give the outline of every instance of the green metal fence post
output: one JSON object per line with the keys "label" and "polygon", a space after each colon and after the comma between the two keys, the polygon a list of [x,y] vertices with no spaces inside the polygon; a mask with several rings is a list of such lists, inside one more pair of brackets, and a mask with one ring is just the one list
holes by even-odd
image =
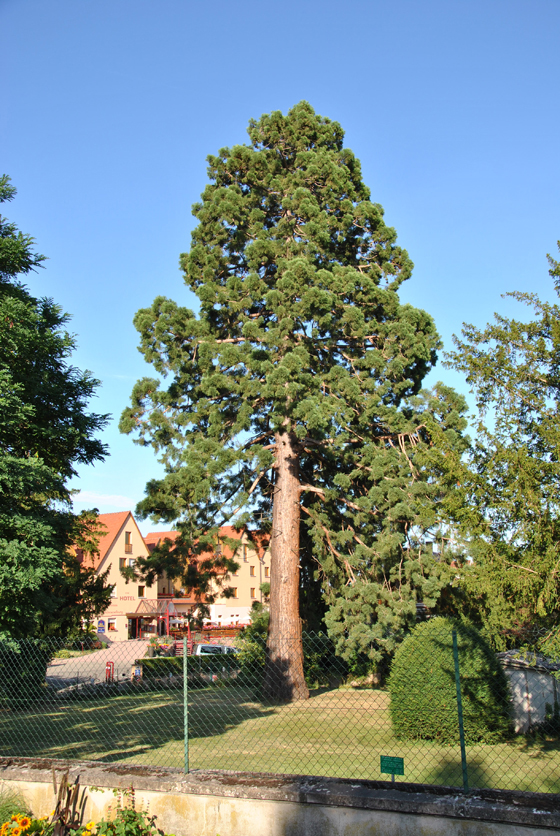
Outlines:
{"label": "green metal fence post", "polygon": [[457,707],[459,727],[460,744],[463,784],[463,788],[466,793],[469,789],[465,742],[462,706],[460,677],[457,636],[456,630],[452,630],[453,644],[453,651],[455,674],[455,678],[457,698]]}
{"label": "green metal fence post", "polygon": [[185,637],[183,639],[183,690],[184,712],[184,772],[189,774],[189,753],[188,730],[188,643]]}

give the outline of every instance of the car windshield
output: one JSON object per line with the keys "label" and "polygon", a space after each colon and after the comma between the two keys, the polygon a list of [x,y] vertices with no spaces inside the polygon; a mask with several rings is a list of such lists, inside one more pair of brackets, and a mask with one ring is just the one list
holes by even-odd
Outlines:
{"label": "car windshield", "polygon": [[220,653],[222,649],[216,646],[208,645],[200,645],[198,652],[202,654],[202,653],[207,654]]}

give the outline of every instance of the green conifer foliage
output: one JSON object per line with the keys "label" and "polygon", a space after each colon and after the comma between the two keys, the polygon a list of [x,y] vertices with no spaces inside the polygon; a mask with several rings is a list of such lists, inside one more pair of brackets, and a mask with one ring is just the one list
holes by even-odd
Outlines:
{"label": "green conifer foliage", "polygon": [[226,148],[208,158],[210,182],[193,211],[199,222],[192,235],[191,250],[180,258],[186,283],[201,300],[198,315],[161,296],[135,316],[143,353],[159,374],[172,378],[166,389],[154,378],[139,381],[121,421],[122,431],[138,433],[140,443],[152,445],[165,465],[168,475],[150,483],[139,511],[164,520],[178,520],[183,540],[174,557],[186,559],[190,548],[202,548],[220,525],[229,520],[270,527],[272,559],[266,692],[283,698],[304,697],[299,598],[300,525],[308,529],[305,541],[313,543],[315,565],[330,607],[328,625],[342,653],[365,648],[375,656],[382,642],[390,642],[395,612],[399,629],[415,615],[416,589],[436,600],[446,572],[432,557],[402,548],[417,523],[434,523],[432,500],[438,492],[430,443],[432,425],[460,438],[462,402],[442,387],[434,394],[418,396],[423,378],[435,362],[438,338],[431,316],[399,301],[398,288],[411,274],[412,264],[361,178],[360,163],[344,145],[341,125],[317,115],[304,101],[284,116],[278,111],[249,123],[250,144]]}
{"label": "green conifer foliage", "polygon": [[[560,425],[558,419],[560,400],[560,305],[543,302],[534,294],[513,293],[507,294],[532,310],[527,322],[495,314],[495,320],[482,329],[465,324],[461,339],[456,338],[456,351],[449,355],[448,363],[464,373],[478,404],[476,435],[467,457],[449,456],[448,464],[459,486],[450,511],[465,539],[474,562],[463,566],[461,585],[465,607],[493,646],[501,650],[513,647],[527,647],[560,656],[558,621],[560,613],[560,460]],[[560,264],[548,255],[551,275],[559,292]]]}
{"label": "green conifer foliage", "polygon": [[[75,341],[65,328],[68,318],[51,299],[35,299],[17,278],[42,264],[44,257],[33,252],[33,239],[17,230],[16,226],[0,215],[0,623],[0,634],[17,638],[48,634],[61,635],[81,626],[82,618],[106,609],[111,589],[104,586],[104,579],[81,567],[70,552],[72,544],[94,551],[98,536],[94,513],[73,514],[67,481],[75,472],[75,465],[104,458],[105,448],[94,434],[106,423],[106,417],[88,413],[85,408],[98,382],[68,363]],[[0,178],[0,203],[11,200],[16,194],[7,175]]]}

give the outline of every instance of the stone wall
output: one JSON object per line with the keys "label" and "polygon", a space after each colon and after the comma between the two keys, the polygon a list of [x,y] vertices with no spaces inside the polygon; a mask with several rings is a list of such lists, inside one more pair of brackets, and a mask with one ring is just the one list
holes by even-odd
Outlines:
{"label": "stone wall", "polygon": [[97,763],[56,761],[26,758],[0,758],[0,780],[22,792],[35,815],[48,815],[54,807],[53,768],[58,779],[69,768],[69,781],[79,780],[82,789],[81,804],[84,822],[106,816],[115,805],[114,790],[134,787],[137,806],[147,806],[164,832],[184,836],[344,836],[495,836],[538,836],[560,831],[560,803],[556,795],[474,790],[467,796],[453,788],[429,787],[400,783],[394,786],[389,783],[247,773],[197,772],[186,775],[179,770]]}

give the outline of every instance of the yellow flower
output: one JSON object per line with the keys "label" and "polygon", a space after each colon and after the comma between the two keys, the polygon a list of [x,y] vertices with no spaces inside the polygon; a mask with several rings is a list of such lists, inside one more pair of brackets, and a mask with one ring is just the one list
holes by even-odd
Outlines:
{"label": "yellow flower", "polygon": [[19,823],[23,830],[27,830],[31,824],[31,819],[27,816],[21,816]]}
{"label": "yellow flower", "polygon": [[87,826],[85,826],[88,831],[94,830],[96,826],[94,821],[90,821],[90,822],[85,825]]}
{"label": "yellow flower", "polygon": [[11,836],[21,836],[22,830],[22,828],[18,826],[11,828]]}
{"label": "yellow flower", "polygon": [[18,821],[18,815],[13,814],[11,817],[11,821]]}

